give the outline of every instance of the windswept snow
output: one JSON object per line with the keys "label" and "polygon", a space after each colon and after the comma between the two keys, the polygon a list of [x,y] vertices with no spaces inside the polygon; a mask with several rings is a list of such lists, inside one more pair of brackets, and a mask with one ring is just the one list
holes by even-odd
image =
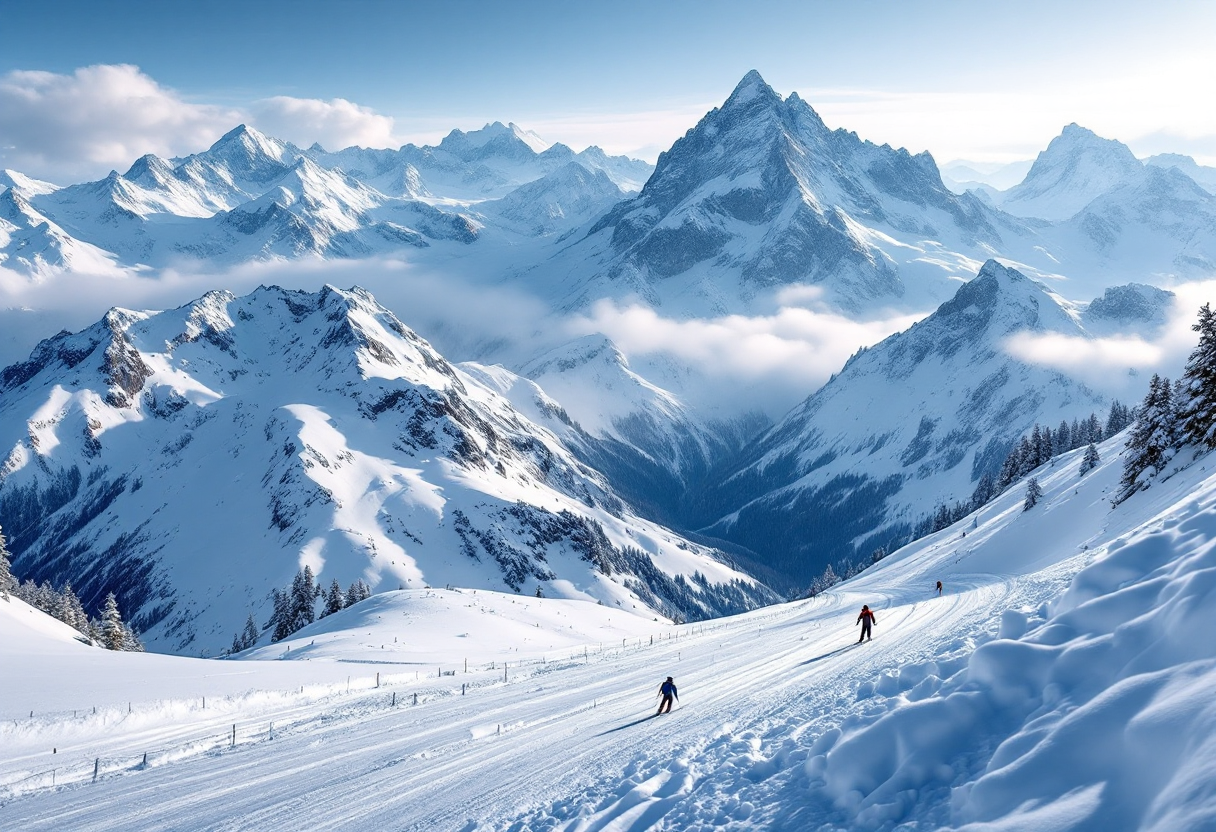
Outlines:
{"label": "windswept snow", "polygon": [[[652,829],[964,829],[968,832],[1143,829],[1197,832],[1211,828],[1216,649],[1210,639],[1216,566],[1216,476],[1205,457],[1112,510],[1108,501],[1121,469],[1120,436],[1100,446],[1104,462],[1081,478],[1078,451],[1037,472],[1045,498],[1025,512],[1018,486],[955,526],[898,551],[858,578],[816,598],[696,626],[609,622],[602,607],[463,591],[392,593],[257,655],[294,653],[300,661],[209,662],[111,654],[38,636],[46,675],[16,685],[21,704],[5,698],[0,822],[10,828],[95,830],[137,826],[142,829],[311,828],[647,830]],[[209,700],[163,694],[174,672],[168,668],[128,682],[131,707],[70,715],[66,701],[91,696],[68,649],[116,662],[247,669],[247,693]],[[682,704],[672,716],[649,719],[658,682],[675,676]],[[878,612],[874,641],[854,646],[854,619],[863,601]],[[19,709],[52,689],[51,706],[31,719]],[[284,683],[287,672],[317,674],[303,692]],[[501,651],[492,667],[476,654],[478,638]],[[6,667],[15,657],[12,638],[3,639]],[[351,669],[350,691],[332,675]],[[380,686],[368,671],[382,655]],[[18,626],[6,607],[0,627]]]}

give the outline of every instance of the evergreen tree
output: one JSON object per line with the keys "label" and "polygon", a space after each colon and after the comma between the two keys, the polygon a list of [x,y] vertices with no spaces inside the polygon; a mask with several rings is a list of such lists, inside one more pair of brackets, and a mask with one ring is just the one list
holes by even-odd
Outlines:
{"label": "evergreen tree", "polygon": [[996,490],[991,475],[985,472],[981,477],[975,489],[971,498],[971,507],[973,510],[986,504],[995,496]]}
{"label": "evergreen tree", "polygon": [[535,597],[540,598],[544,598],[542,588],[538,583],[536,590]]}
{"label": "evergreen tree", "polygon": [[839,583],[840,579],[835,572],[831,564],[829,564],[826,568],[820,579],[822,588],[825,590]]}
{"label": "evergreen tree", "polygon": [[1104,437],[1108,438],[1121,431],[1134,421],[1135,415],[1132,410],[1117,400],[1113,400],[1111,405],[1104,433]]}
{"label": "evergreen tree", "polygon": [[1134,422],[1126,443],[1127,452],[1124,457],[1124,468],[1119,489],[1113,501],[1116,506],[1138,491],[1148,487],[1150,478],[1165,470],[1173,451],[1177,431],[1176,422],[1177,415],[1173,404],[1172,387],[1169,380],[1155,374],[1150,381],[1149,390],[1141,406],[1136,410]]}
{"label": "evergreen tree", "polygon": [[9,593],[17,588],[17,583],[11,572],[11,563],[6,539],[3,533],[2,527],[0,527],[0,598],[8,601]]}
{"label": "evergreen tree", "polygon": [[870,557],[870,563],[875,564],[887,556],[887,552],[885,546],[880,546],[873,551]]}
{"label": "evergreen tree", "polygon": [[1054,437],[1054,445],[1056,454],[1064,453],[1076,447],[1073,443],[1071,430],[1066,420],[1061,420]]}
{"label": "evergreen tree", "polygon": [[258,628],[251,612],[247,618],[242,634],[242,638],[244,645],[244,649],[248,649],[256,645],[259,635]]}
{"label": "evergreen tree", "polygon": [[75,594],[69,582],[63,587],[60,609],[61,613],[60,617],[63,622],[83,633],[87,628],[87,615],[80,600]]}
{"label": "evergreen tree", "polygon": [[293,582],[291,593],[291,627],[290,632],[295,632],[312,623],[316,620],[315,603],[320,594],[320,589],[316,586],[314,576],[310,566],[306,566],[298,572]]}
{"label": "evergreen tree", "polygon": [[256,623],[252,614],[249,615],[243,629],[240,633],[234,635],[233,643],[229,653],[238,653],[255,646],[257,640],[259,635]]}
{"label": "evergreen tree", "polygon": [[1038,464],[1037,461],[1037,451],[1030,437],[1023,436],[1019,444],[1018,453],[1018,474],[1016,478],[1020,478],[1036,468]]}
{"label": "evergreen tree", "polygon": [[1086,451],[1081,463],[1079,472],[1082,477],[1087,473],[1095,468],[1100,459],[1096,446],[1091,442],[1087,447]]}
{"label": "evergreen tree", "polygon": [[1042,491],[1036,477],[1032,477],[1028,480],[1023,510],[1027,511],[1037,505],[1042,496]]}
{"label": "evergreen tree", "polygon": [[345,599],[344,594],[335,577],[331,583],[325,595],[325,605],[320,617],[324,617],[339,611],[345,607]]}
{"label": "evergreen tree", "polygon": [[371,593],[370,589],[360,578],[348,588],[345,600],[345,606],[349,607],[365,599],[370,597]]}
{"label": "evergreen tree", "polygon": [[127,642],[126,628],[122,621],[114,593],[110,592],[105,599],[100,625],[100,639],[103,647],[111,650],[122,651]]}
{"label": "evergreen tree", "polygon": [[132,627],[124,626],[124,638],[122,650],[129,652],[145,652],[144,646],[137,632]]}
{"label": "evergreen tree", "polygon": [[1006,457],[1001,467],[996,483],[996,489],[997,493],[1002,492],[1020,477],[1020,446],[1015,446]]}
{"label": "evergreen tree", "polygon": [[1211,311],[1210,304],[1206,303],[1199,309],[1198,320],[1191,328],[1199,334],[1199,342],[1189,358],[1182,377],[1183,389],[1183,401],[1179,402],[1181,417],[1180,433],[1182,441],[1210,449],[1216,448],[1216,315]]}
{"label": "evergreen tree", "polygon": [[1032,448],[1031,462],[1029,464],[1030,469],[1036,468],[1045,462],[1051,457],[1045,452],[1043,432],[1040,426],[1037,422],[1034,426],[1030,439],[1030,444]]}
{"label": "evergreen tree", "polygon": [[1087,433],[1088,441],[1095,444],[1102,441],[1111,435],[1109,432],[1104,433],[1101,421],[1095,413],[1092,412],[1088,420],[1088,428]]}
{"label": "evergreen tree", "polygon": [[287,637],[294,631],[291,629],[292,617],[291,600],[289,594],[275,587],[272,591],[272,600],[273,610],[271,619],[267,626],[273,626],[271,642],[277,642]]}

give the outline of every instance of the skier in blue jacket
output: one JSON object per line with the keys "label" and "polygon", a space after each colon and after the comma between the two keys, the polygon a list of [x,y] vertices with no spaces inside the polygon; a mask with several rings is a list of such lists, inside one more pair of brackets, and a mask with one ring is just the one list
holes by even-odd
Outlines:
{"label": "skier in blue jacket", "polygon": [[660,687],[659,692],[662,697],[657,714],[670,713],[673,703],[673,699],[678,700],[677,688],[672,677],[668,676],[666,680]]}

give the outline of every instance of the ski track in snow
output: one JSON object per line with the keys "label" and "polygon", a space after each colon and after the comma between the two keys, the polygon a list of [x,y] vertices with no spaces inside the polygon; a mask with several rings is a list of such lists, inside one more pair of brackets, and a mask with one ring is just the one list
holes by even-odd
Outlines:
{"label": "ski track in snow", "polygon": [[[802,765],[816,736],[846,721],[871,721],[886,711],[881,697],[858,699],[858,689],[888,669],[939,659],[995,635],[1000,609],[1038,605],[1059,593],[1080,563],[1069,563],[1025,579],[954,575],[949,595],[916,599],[883,585],[868,593],[838,592],[724,621],[674,628],[682,635],[554,663],[510,669],[504,685],[499,671],[480,671],[452,678],[304,699],[237,712],[218,710],[213,718],[113,732],[60,775],[77,781],[11,800],[0,811],[4,827],[35,830],[138,828],[144,830],[302,828],[631,830],[758,822],[770,795],[806,782]],[[671,716],[643,720],[657,706],[653,691],[665,675],[675,675],[684,701]],[[874,642],[854,645],[856,611],[866,601],[879,613]],[[7,759],[4,770],[29,769],[32,759]],[[104,761],[100,781],[90,784],[94,755]],[[231,723],[237,723],[237,747],[228,748]],[[156,749],[144,769],[141,750]],[[782,818],[770,817],[763,822],[782,829]],[[474,683],[462,698],[458,682]]]}

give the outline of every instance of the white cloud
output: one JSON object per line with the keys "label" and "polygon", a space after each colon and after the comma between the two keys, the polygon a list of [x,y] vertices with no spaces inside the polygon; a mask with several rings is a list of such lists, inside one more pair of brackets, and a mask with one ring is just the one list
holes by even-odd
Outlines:
{"label": "white cloud", "polygon": [[1165,325],[1152,336],[1134,335],[1091,338],[1024,332],[1013,335],[1005,343],[1006,352],[1020,360],[1051,368],[1109,394],[1122,397],[1129,401],[1139,400],[1147,390],[1145,378],[1155,372],[1174,378],[1180,374],[1198,338],[1191,328],[1196,319],[1196,311],[1202,303],[1216,301],[1216,281],[1183,284],[1171,288],[1177,295]]}
{"label": "white cloud", "polygon": [[252,106],[252,120],[260,131],[305,147],[319,141],[326,149],[337,150],[355,145],[373,148],[396,147],[403,143],[394,136],[394,119],[344,99],[323,100],[278,96],[256,101]]}
{"label": "white cloud", "polygon": [[102,176],[112,169],[123,171],[139,157],[150,152],[166,158],[199,152],[242,121],[254,124],[264,132],[305,146],[318,141],[331,150],[356,144],[368,147],[394,147],[402,144],[394,135],[394,119],[344,99],[322,100],[279,96],[256,101],[245,110],[190,102],[131,65],[98,65],[80,68],[68,75],[39,71],[12,71],[0,77],[0,165],[63,185]]}
{"label": "white cloud", "polygon": [[573,319],[569,327],[577,334],[602,333],[614,341],[629,358],[657,354],[672,355],[713,379],[762,384],[773,387],[772,401],[805,396],[826,381],[860,347],[873,345],[887,336],[911,326],[919,316],[902,315],[866,322],[853,321],[833,313],[786,306],[767,316],[731,315],[708,319],[678,320],[661,317],[655,310],[642,306],[621,306],[605,299],[594,306],[590,314]]}
{"label": "white cloud", "polygon": [[0,165],[61,183],[104,174],[111,168],[124,170],[137,158],[150,152],[166,157],[192,152],[206,147],[240,120],[240,113],[220,107],[190,103],[131,65],[99,65],[80,68],[70,75],[39,71],[12,71],[0,77]]}

